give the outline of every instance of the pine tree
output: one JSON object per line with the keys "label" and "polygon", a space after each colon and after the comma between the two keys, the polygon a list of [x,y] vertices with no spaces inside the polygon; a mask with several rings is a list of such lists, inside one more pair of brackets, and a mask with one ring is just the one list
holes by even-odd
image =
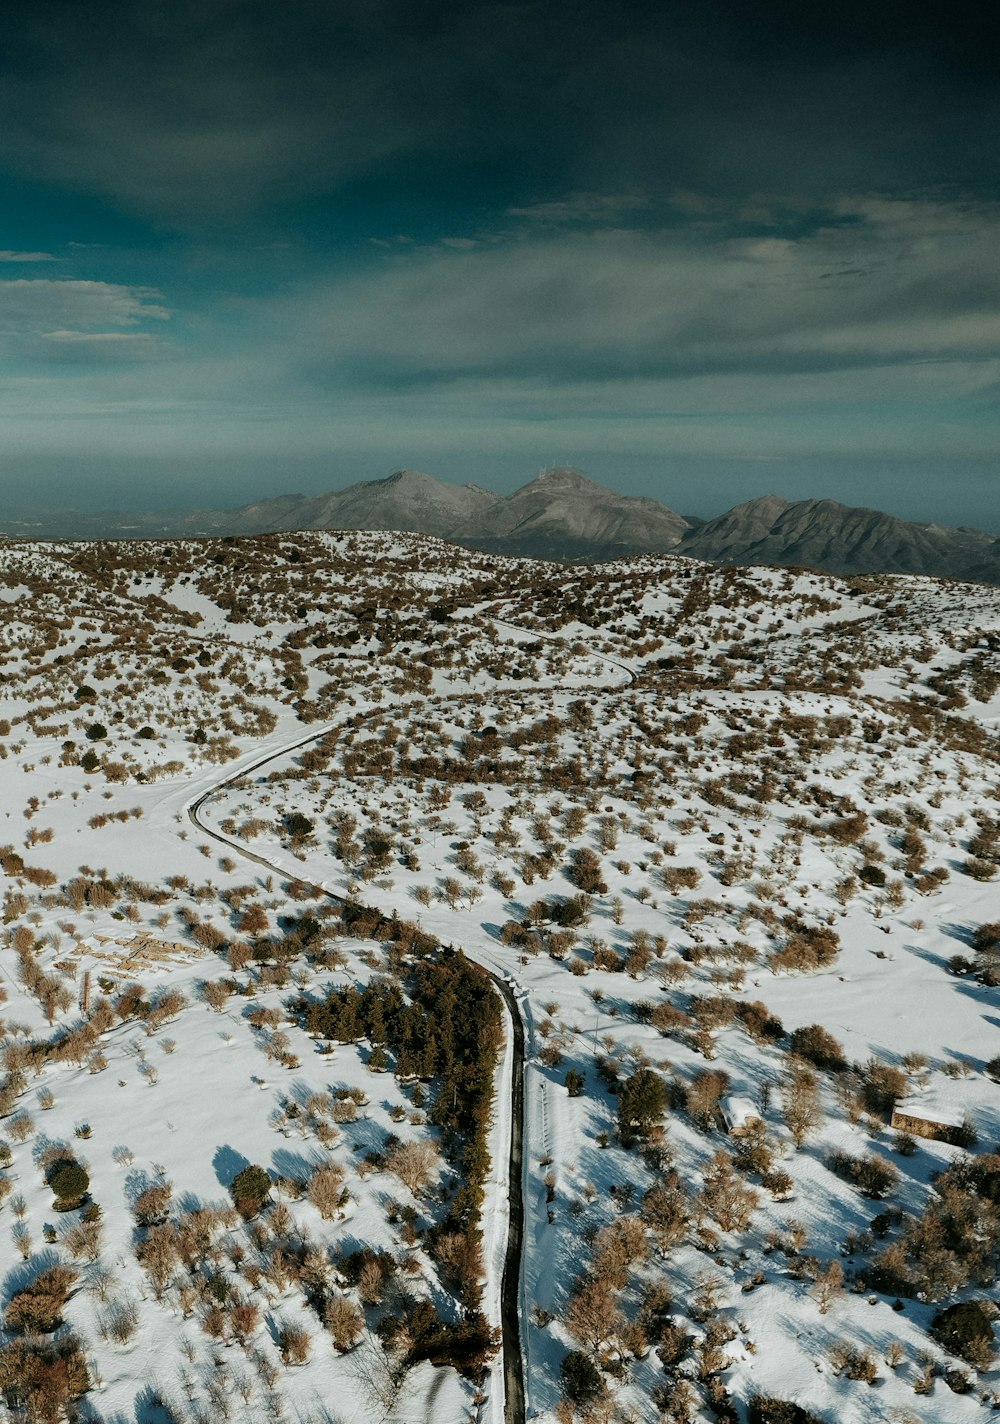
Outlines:
{"label": "pine tree", "polygon": [[620,1130],[626,1138],[633,1134],[644,1136],[662,1120],[666,1106],[666,1092],[662,1077],[651,1069],[641,1068],[622,1084],[618,1096],[618,1113]]}

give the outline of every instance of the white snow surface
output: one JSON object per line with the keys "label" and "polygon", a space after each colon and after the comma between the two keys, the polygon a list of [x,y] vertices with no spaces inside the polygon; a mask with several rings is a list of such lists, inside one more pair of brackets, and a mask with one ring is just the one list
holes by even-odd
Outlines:
{"label": "white snow surface", "polygon": [[[913,1392],[935,1305],[848,1290],[822,1315],[804,1277],[772,1242],[800,1222],[816,1259],[856,1264],[844,1245],[884,1209],[828,1169],[829,1152],[876,1153],[900,1170],[891,1205],[916,1215],[961,1149],[928,1140],[902,1158],[887,1127],[846,1113],[833,1075],[823,1079],[824,1125],[796,1152],[780,1112],[788,1046],[754,1042],[734,1022],[712,1031],[711,1060],[689,1036],[658,1033],[643,1006],[719,994],[740,1005],[762,999],[788,1030],[822,1023],[853,1063],[910,1061],[908,1103],[973,1120],[983,1153],[1000,1140],[1000,1090],[985,1068],[1000,1052],[997,988],[947,969],[978,925],[1000,918],[1000,891],[965,872],[974,812],[997,817],[999,692],[976,699],[971,682],[998,654],[1000,592],[903,579],[854,583],[771,570],[713,571],[697,610],[679,620],[692,560],[646,559],[603,566],[601,589],[613,611],[603,624],[572,616],[552,630],[517,565],[405,536],[309,535],[326,560],[356,558],[358,588],[331,576],[315,612],[297,619],[300,592],[277,593],[263,627],[249,587],[237,616],[205,575],[149,571],[125,608],[130,628],[151,621],[150,651],[133,653],[109,620],[111,593],[71,577],[59,545],[1,549],[5,689],[0,838],[54,879],[47,887],[8,873],[0,890],[29,900],[6,920],[35,934],[44,971],[63,974],[74,1001],[50,1024],[22,981],[14,948],[0,950],[8,1042],[73,1027],[86,973],[93,986],[137,932],[184,948],[158,965],[118,966],[154,994],[177,987],[190,1003],[150,1037],[132,1020],[103,1036],[104,1071],[55,1062],[29,1080],[18,1106],[36,1121],[6,1170],[23,1202],[32,1255],[21,1263],[10,1201],[0,1215],[4,1303],[25,1275],[65,1255],[38,1159],[48,1144],[67,1144],[85,1160],[104,1218],[111,1297],[139,1302],[139,1329],[124,1347],[100,1337],[110,1304],[81,1289],[66,1307],[99,1382],[87,1401],[103,1421],[133,1420],[141,1390],[156,1388],[182,1412],[207,1405],[213,1350],[227,1361],[231,1407],[237,1375],[253,1373],[236,1344],[216,1348],[174,1299],[157,1303],[135,1259],[130,1203],[143,1186],[164,1177],[184,1203],[224,1206],[234,1171],[253,1161],[284,1177],[327,1158],[346,1166],[351,1196],[343,1219],[325,1223],[306,1200],[287,1203],[299,1231],[332,1247],[402,1250],[389,1198],[416,1204],[387,1172],[357,1173],[355,1147],[425,1134],[400,1083],[367,1070],[364,1043],[323,1054],[297,1025],[283,1023],[297,1067],[270,1060],[237,995],[217,1014],[200,1001],[202,980],[228,977],[224,961],[197,946],[178,908],[237,936],[219,893],[250,884],[272,920],[299,907],[282,887],[296,875],[402,915],[512,981],[522,1006],[527,1038],[522,1323],[530,1419],[553,1424],[562,1358],[575,1343],[560,1316],[589,1249],[585,1235],[636,1211],[657,1172],[617,1140],[615,1102],[598,1073],[598,1058],[616,1060],[623,1076],[645,1062],[685,1086],[705,1068],[724,1068],[732,1101],[759,1112],[794,1187],[789,1201],[762,1194],[751,1228],[684,1244],[635,1268],[623,1296],[633,1315],[643,1289],[666,1275],[680,1321],[706,1272],[720,1275],[721,1314],[733,1330],[721,1378],[741,1407],[754,1389],[777,1394],[846,1424],[913,1418],[955,1424],[981,1416],[977,1391],[1000,1390],[995,1367],[963,1396],[938,1379],[929,1399]],[[254,1344],[277,1369],[287,1418],[429,1424],[503,1419],[499,1355],[478,1404],[454,1371],[416,1366],[386,1414],[362,1380],[384,1356],[373,1338],[339,1356],[297,1288],[271,1286]],[[583,758],[596,792],[578,837],[561,829],[577,791],[456,781],[436,813],[427,801],[435,779],[344,770],[344,752],[389,730],[439,739],[457,760],[472,729],[525,730],[550,715],[562,723],[553,766]],[[565,958],[501,943],[500,928],[542,898],[572,896],[567,854],[581,844],[598,852],[608,891],[594,895],[589,924]],[[510,1035],[496,1076],[493,1165],[484,1214],[484,1310],[495,1321],[508,1221]],[[775,972],[772,937],[751,905],[834,927],[841,943],[834,963],[809,973]],[[273,1119],[280,1100],[356,1088],[369,1102],[329,1149]],[[287,658],[289,634],[353,633],[373,566],[390,570],[398,629],[328,646],[302,643],[300,667]],[[704,786],[733,772],[754,781],[765,756],[802,769],[799,800],[707,799]],[[609,1384],[622,1417],[654,1423],[664,1371],[654,1352],[638,1352]],[[341,812],[393,834],[391,865],[366,881],[334,848]],[[172,887],[169,901],[72,907],[64,895],[82,871]],[[695,1192],[715,1151],[733,1143],[672,1110],[666,1120],[673,1162]],[[906,1352],[898,1369],[880,1362],[875,1389],[832,1372],[829,1349],[844,1338],[882,1358],[893,1340]],[[898,818],[916,805],[928,858],[949,876],[920,892],[902,868]],[[260,819],[256,835],[229,832],[233,855],[191,826],[185,811],[204,791],[236,777],[203,811],[214,828]],[[585,933],[625,956],[638,933],[666,941],[635,974],[597,965]],[[308,993],[372,976],[372,945],[346,940],[347,967],[310,976]],[[272,715],[264,735],[225,731],[218,710],[239,695]],[[901,888],[897,900],[859,883],[842,904],[835,891],[870,855]],[[283,1325],[300,1323],[314,1336],[309,1362],[283,1370],[274,1341]],[[823,830],[850,802],[865,812],[867,851],[833,841]],[[322,771],[305,768],[304,745],[257,769],[260,759],[336,728],[341,738]],[[655,768],[666,749],[677,755],[656,781],[663,800],[643,807],[630,781],[637,765]],[[550,839],[564,844],[553,871],[526,884],[518,860]],[[942,707],[934,676],[959,676],[965,703],[922,728],[911,719]],[[787,729],[831,717],[850,721],[815,753]],[[413,1291],[445,1303],[427,1252],[414,1250]],[[297,809],[315,821],[317,833],[298,851],[289,845],[281,819]],[[78,764],[88,746],[127,769],[121,782]],[[246,1418],[270,1418],[270,1393],[255,1373]],[[729,745],[761,718],[769,730],[745,757]],[[696,866],[699,886],[668,891],[664,871]],[[216,761],[192,737],[198,726],[232,744]],[[478,882],[455,864],[466,841],[488,871]],[[691,657],[690,681],[669,681],[658,660]],[[294,986],[254,993],[253,1006],[280,1009]],[[447,623],[425,620],[428,601],[455,600]],[[574,727],[572,705],[585,699],[595,713],[590,727]],[[506,819],[520,840],[502,853],[492,839]],[[832,686],[832,673],[862,663],[854,686]],[[600,845],[601,817],[617,822],[615,847]],[[584,1094],[567,1095],[568,1069],[584,1074]],[[699,953],[748,945],[745,961]],[[449,876],[464,890],[454,906],[443,894]],[[752,591],[741,603],[730,600],[733,577]],[[991,740],[961,745],[963,726]],[[419,869],[403,864],[402,842],[414,849]],[[246,848],[279,870],[240,860]],[[65,619],[51,648],[43,630]],[[218,1269],[237,1279],[224,1248]]]}

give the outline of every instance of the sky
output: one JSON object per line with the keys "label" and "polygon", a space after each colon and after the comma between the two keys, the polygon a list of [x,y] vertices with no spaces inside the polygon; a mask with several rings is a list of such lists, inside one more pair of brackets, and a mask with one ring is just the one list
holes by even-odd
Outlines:
{"label": "sky", "polygon": [[6,0],[0,56],[0,493],[9,506],[139,510],[233,505],[270,495],[332,489],[408,467],[509,492],[551,464],[574,464],[609,486],[706,517],[756,495],[821,496],[1000,533],[1000,50],[983,5],[952,4],[935,12],[897,0],[815,7],[778,0],[473,0],[444,4],[412,0]]}

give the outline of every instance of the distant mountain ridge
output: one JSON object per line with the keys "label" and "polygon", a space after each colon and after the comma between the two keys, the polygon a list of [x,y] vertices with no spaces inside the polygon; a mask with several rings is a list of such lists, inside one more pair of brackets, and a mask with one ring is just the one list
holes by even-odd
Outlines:
{"label": "distant mountain ridge", "polygon": [[600,560],[634,554],[664,552],[729,564],[800,565],[836,574],[906,573],[1000,584],[1000,537],[977,530],[906,521],[877,510],[847,506],[828,499],[789,501],[772,494],[753,499],[709,520],[685,518],[652,498],[622,494],[600,485],[575,468],[555,466],[506,497],[473,484],[453,485],[416,470],[400,470],[385,478],[318,495],[285,495],[233,509],[207,509],[174,514],[90,515],[70,510],[42,517],[7,517],[2,532],[20,538],[157,538],[263,534],[306,529],[387,530],[424,533],[495,553],[561,560]]}
{"label": "distant mountain ridge", "polygon": [[906,521],[873,509],[847,506],[831,500],[813,499],[792,502],[770,495],[736,506],[728,512],[686,532],[677,551],[699,558],[722,563],[799,565],[843,575],[882,573],[914,574],[1000,583],[1000,537],[977,530]]}

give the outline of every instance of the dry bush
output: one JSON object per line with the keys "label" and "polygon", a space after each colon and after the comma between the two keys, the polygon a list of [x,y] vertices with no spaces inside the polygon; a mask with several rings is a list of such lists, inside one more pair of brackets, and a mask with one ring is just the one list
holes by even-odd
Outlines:
{"label": "dry bush", "polygon": [[704,1070],[696,1074],[687,1090],[686,1097],[687,1111],[696,1125],[704,1131],[709,1131],[718,1122],[721,1098],[729,1086],[729,1075],[722,1070]]}
{"label": "dry bush", "polygon": [[303,1364],[308,1360],[311,1341],[310,1335],[304,1328],[293,1325],[286,1325],[279,1331],[278,1346],[283,1362],[287,1365],[296,1365]]}
{"label": "dry bush", "polygon": [[345,1173],[339,1164],[331,1163],[317,1168],[310,1179],[307,1194],[309,1202],[315,1206],[324,1220],[331,1220],[343,1206]]}
{"label": "dry bush", "polygon": [[230,1326],[234,1338],[241,1343],[245,1343],[249,1336],[255,1333],[261,1322],[261,1310],[255,1302],[238,1300],[230,1306]]}
{"label": "dry bush", "polygon": [[7,1130],[10,1136],[15,1142],[23,1143],[33,1134],[35,1127],[33,1119],[27,1114],[21,1113],[8,1122]]}
{"label": "dry bush", "polygon": [[785,1123],[794,1140],[797,1150],[801,1148],[808,1137],[822,1126],[824,1118],[817,1074],[803,1065],[794,1066],[783,1087],[782,1101]]}
{"label": "dry bush", "polygon": [[366,1262],[362,1269],[358,1278],[358,1291],[360,1299],[366,1304],[371,1305],[380,1304],[383,1298],[385,1283],[385,1274],[381,1264],[376,1258]]}
{"label": "dry bush", "polygon": [[214,1012],[221,1013],[228,1001],[232,992],[230,987],[225,981],[211,980],[204,983],[201,990],[203,1000]]}
{"label": "dry bush", "polygon": [[872,1057],[863,1066],[862,1099],[866,1108],[875,1113],[891,1113],[897,1101],[906,1095],[909,1087],[907,1076],[903,1070]]}
{"label": "dry bush", "polygon": [[817,1272],[810,1292],[816,1301],[821,1314],[827,1313],[832,1302],[843,1293],[844,1271],[839,1261],[831,1261]]}
{"label": "dry bush", "polygon": [[25,881],[40,888],[50,888],[58,883],[58,876],[53,872],[47,869],[36,867],[24,867],[22,873]]}
{"label": "dry bush", "polygon": [[834,962],[840,947],[839,935],[827,926],[809,926],[799,925],[792,930],[783,948],[771,956],[770,965],[773,971],[806,972],[825,967]]}
{"label": "dry bush", "polygon": [[660,1251],[665,1253],[685,1239],[690,1221],[686,1194],[679,1182],[658,1181],[648,1190],[643,1198],[641,1214],[653,1233]]}
{"label": "dry bush", "polygon": [[609,1283],[601,1280],[589,1280],[578,1283],[568,1301],[563,1314],[563,1324],[572,1338],[595,1350],[605,1341],[613,1337],[625,1321],[616,1305],[614,1293]]}
{"label": "dry bush", "polygon": [[141,1192],[133,1204],[133,1210],[138,1225],[142,1227],[157,1225],[163,1221],[169,1210],[172,1197],[172,1186],[167,1182],[159,1182]]}
{"label": "dry bush", "polygon": [[122,1346],[131,1342],[138,1328],[140,1318],[137,1304],[133,1299],[128,1298],[114,1303],[109,1310],[99,1317],[99,1328],[102,1338]]}
{"label": "dry bush", "polygon": [[695,867],[668,867],[663,870],[661,876],[664,887],[672,894],[677,895],[683,889],[696,889],[701,879],[701,872]]}
{"label": "dry bush", "polygon": [[179,990],[174,989],[165,991],[158,996],[149,1015],[146,1020],[146,1027],[147,1033],[153,1033],[170,1020],[178,1016],[188,1004],[187,996]]}
{"label": "dry bush", "polygon": [[864,1196],[878,1201],[888,1195],[898,1184],[900,1173],[893,1163],[875,1153],[866,1153],[857,1158],[837,1148],[828,1155],[827,1164],[830,1169],[854,1184]]}
{"label": "dry bush", "polygon": [[821,1025],[816,1024],[799,1028],[792,1033],[789,1048],[791,1053],[811,1063],[821,1069],[838,1072],[846,1068],[847,1062],[842,1045]]}
{"label": "dry bush", "polygon": [[400,1144],[386,1155],[385,1167],[394,1173],[418,1198],[440,1171],[440,1158],[435,1145],[427,1140]]}
{"label": "dry bush", "polygon": [[267,931],[269,927],[269,920],[266,912],[262,906],[256,903],[250,903],[236,924],[239,933],[257,936]]}
{"label": "dry bush", "polygon": [[75,1400],[91,1387],[85,1355],[78,1339],[66,1333],[56,1341],[16,1340],[0,1348],[0,1394],[8,1396],[14,1391],[22,1404],[19,1414],[30,1424],[55,1424],[58,1420],[73,1416]]}
{"label": "dry bush", "polygon": [[878,1362],[873,1352],[868,1348],[859,1348],[846,1341],[837,1341],[829,1348],[829,1359],[835,1375],[845,1374],[849,1379],[873,1384],[878,1377]]}
{"label": "dry bush", "polygon": [[30,954],[35,947],[36,939],[34,932],[27,926],[19,925],[15,930],[12,937],[12,946],[18,955]]}
{"label": "dry bush", "polygon": [[342,1353],[349,1351],[357,1344],[364,1330],[364,1315],[357,1305],[341,1294],[334,1294],[326,1303],[323,1313],[324,1324],[329,1331],[336,1349]]}
{"label": "dry bush", "polygon": [[100,1219],[91,1221],[80,1221],[69,1228],[63,1237],[63,1245],[73,1261],[84,1261],[92,1264],[98,1260],[102,1246],[103,1228]]}
{"label": "dry bush", "polygon": [[226,942],[226,935],[209,923],[195,924],[192,930],[192,936],[198,945],[210,952],[214,952],[221,948]]}
{"label": "dry bush", "polygon": [[145,1238],[136,1246],[136,1257],[147,1273],[157,1299],[161,1299],[170,1284],[180,1259],[178,1236],[174,1226],[167,1224],[151,1226]]}
{"label": "dry bush", "polygon": [[53,1266],[42,1272],[24,1289],[13,1296],[5,1312],[5,1325],[8,1330],[20,1333],[52,1333],[62,1321],[62,1313],[78,1277],[76,1271],[67,1266]]}
{"label": "dry bush", "polygon": [[646,1229],[640,1217],[635,1215],[624,1215],[597,1233],[593,1246],[593,1273],[599,1279],[605,1281],[614,1289],[621,1289],[625,1285],[630,1267],[646,1259],[648,1252]]}
{"label": "dry bush", "polygon": [[732,1157],[724,1151],[718,1151],[713,1157],[705,1170],[701,1201],[704,1206],[716,1220],[723,1231],[742,1231],[747,1228],[759,1203],[759,1193],[745,1181],[737,1170]]}

